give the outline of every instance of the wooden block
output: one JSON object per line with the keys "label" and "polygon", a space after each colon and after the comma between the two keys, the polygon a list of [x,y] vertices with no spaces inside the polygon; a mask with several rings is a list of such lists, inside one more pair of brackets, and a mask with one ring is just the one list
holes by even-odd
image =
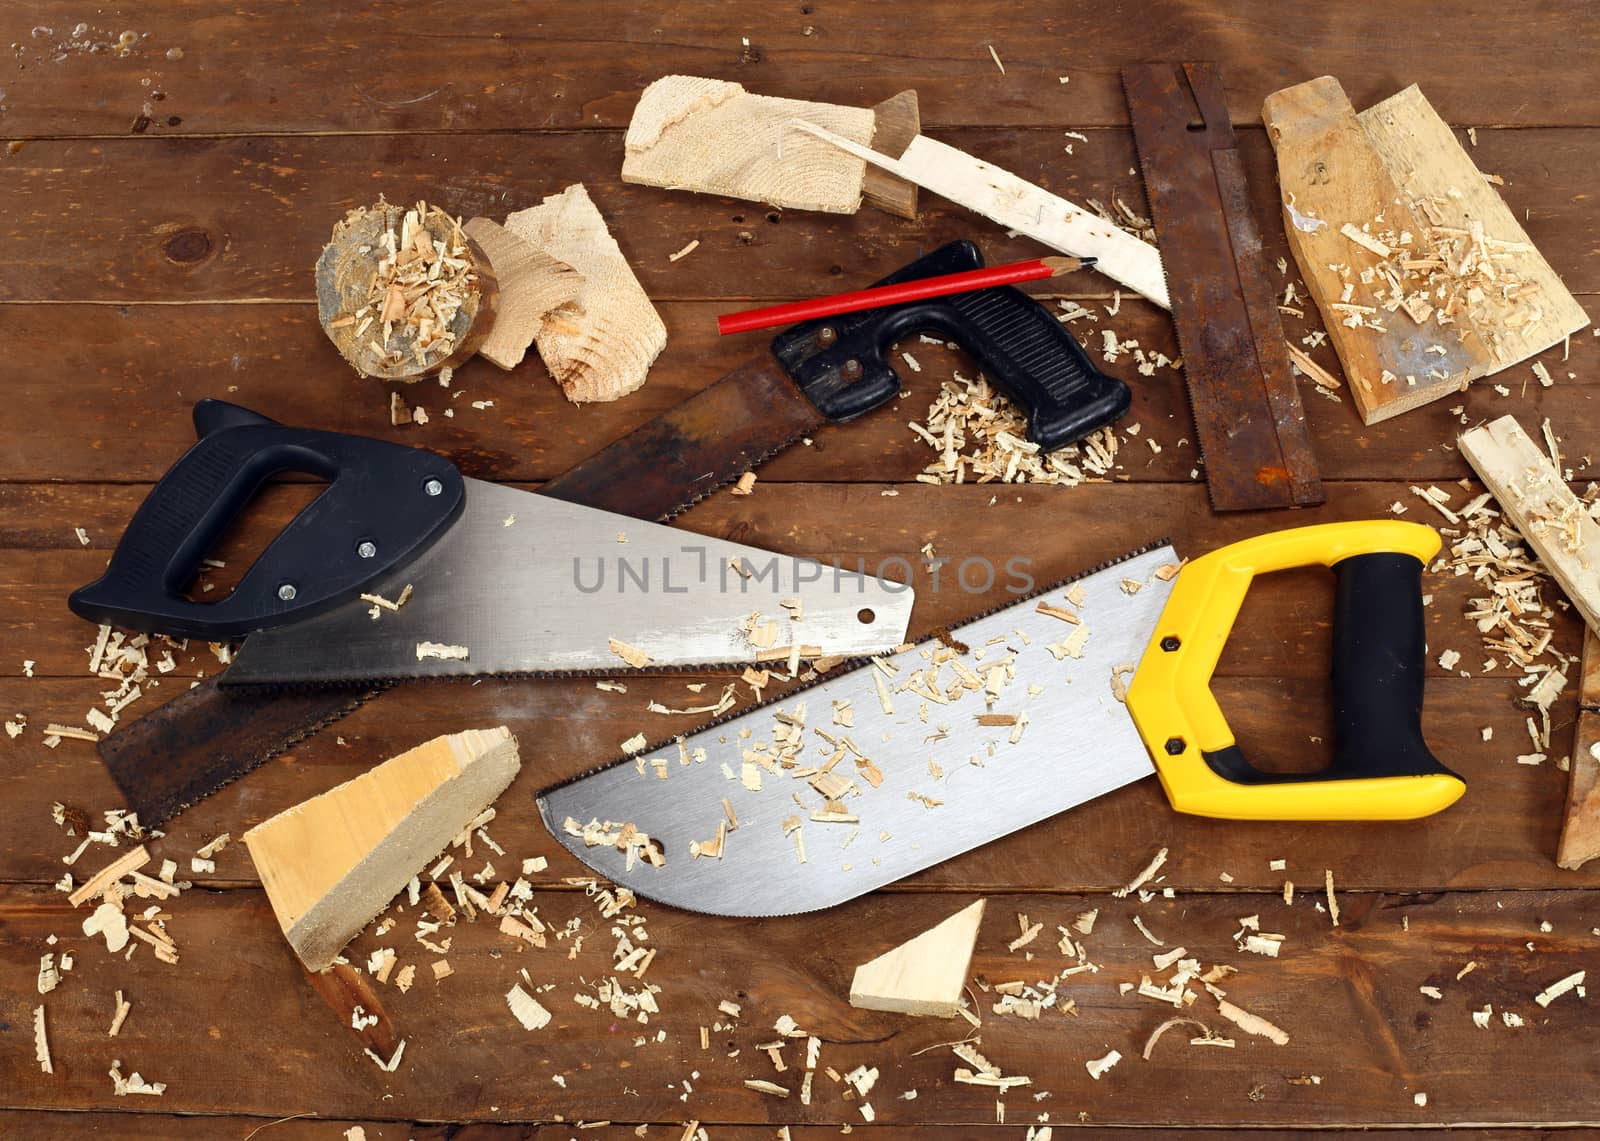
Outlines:
{"label": "wooden block", "polygon": [[572,267],[522,239],[490,219],[480,217],[469,220],[462,229],[485,252],[498,286],[494,319],[487,336],[478,347],[478,354],[502,369],[512,369],[521,362],[551,311],[578,298],[583,278]]}
{"label": "wooden block", "polygon": [[984,900],[980,899],[934,927],[857,968],[850,988],[849,1003],[858,1008],[949,1018],[957,1015],[984,908]]}
{"label": "wooden block", "polygon": [[1513,416],[1508,415],[1462,434],[1457,446],[1575,606],[1592,632],[1600,629],[1600,527],[1555,468],[1548,455],[1531,440]]}
{"label": "wooden block", "polygon": [[1579,707],[1570,766],[1568,797],[1556,861],[1560,867],[1575,870],[1600,855],[1600,686],[1600,639],[1592,629],[1585,630],[1579,691]]}
{"label": "wooden block", "polygon": [[976,212],[1007,229],[1017,231],[1065,254],[1097,257],[1096,269],[1164,308],[1170,308],[1166,279],[1157,249],[1114,224],[1004,170],[919,134],[898,158],[892,158],[820,126],[804,121],[795,123],[796,129],[823,139],[869,163]]}
{"label": "wooden block", "polygon": [[796,119],[813,122],[865,146],[874,139],[874,110],[749,94],[738,83],[684,75],[667,75],[650,84],[642,94],[626,133],[622,178],[626,182],[754,200],[780,207],[836,213],[854,213],[861,205],[865,163],[791,127]]}
{"label": "wooden block", "polygon": [[[874,129],[870,145],[873,150],[897,159],[920,133],[920,113],[916,90],[905,90],[873,107]],[[894,215],[914,221],[917,216],[917,185],[868,163],[862,189],[863,202]]]}
{"label": "wooden block", "polygon": [[516,212],[506,219],[506,229],[558,260],[572,266],[584,279],[577,298],[547,315],[534,339],[543,361],[572,402],[611,401],[639,388],[666,343],[666,329],[581,182],[545,199],[541,205]]}
{"label": "wooden block", "polygon": [[435,856],[508,786],[520,767],[516,739],[503,727],[440,736],[389,760],[358,777],[276,815],[245,833],[243,837],[284,933],[307,968],[318,972],[330,966],[343,947]]}
{"label": "wooden block", "polygon": [[[1532,244],[1505,204],[1415,86],[1357,115],[1337,80],[1325,76],[1269,95],[1261,112],[1277,156],[1287,235],[1294,256],[1344,368],[1354,401],[1365,423],[1375,423],[1461,390],[1470,383],[1548,348],[1588,322],[1584,313]],[[1480,278],[1471,267],[1488,264],[1491,276]]]}
{"label": "wooden block", "polygon": [[464,234],[458,220],[434,205],[401,206],[381,201],[372,206],[353,209],[339,222],[317,262],[315,273],[319,320],[332,343],[361,376],[410,383],[466,362],[489,335],[494,321],[496,282],[485,251]]}

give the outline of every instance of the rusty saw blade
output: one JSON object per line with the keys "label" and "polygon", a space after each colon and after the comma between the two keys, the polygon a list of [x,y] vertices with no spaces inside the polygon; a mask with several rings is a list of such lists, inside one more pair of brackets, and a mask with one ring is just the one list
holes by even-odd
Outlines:
{"label": "rusty saw blade", "polygon": [[1324,501],[1304,411],[1293,376],[1259,231],[1251,215],[1243,166],[1230,122],[1220,73],[1212,64],[1158,63],[1127,66],[1121,71],[1141,169],[1167,275],[1173,317],[1213,509],[1227,511],[1315,505]]}

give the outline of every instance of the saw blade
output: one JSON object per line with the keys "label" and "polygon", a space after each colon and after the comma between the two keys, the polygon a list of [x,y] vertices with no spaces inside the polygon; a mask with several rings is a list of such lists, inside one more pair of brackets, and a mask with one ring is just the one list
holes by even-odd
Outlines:
{"label": "saw blade", "polygon": [[1262,244],[1250,209],[1243,166],[1229,117],[1220,74],[1211,64],[1133,64],[1121,70],[1137,154],[1171,292],[1173,320],[1212,505],[1218,512],[1318,504],[1324,500],[1304,411],[1293,376]]}
{"label": "saw blade", "polygon": [[[730,717],[688,736],[548,790],[537,798],[543,820],[560,842],[596,872],[648,898],[693,911],[749,917],[803,912],[838,904],[1152,774],[1155,769],[1118,694],[1129,679],[1162,611],[1178,559],[1164,543],[985,615],[936,638]],[[628,835],[647,834],[661,861],[657,867]]]}
{"label": "saw blade", "polygon": [[637,517],[666,521],[809,433],[829,423],[769,353],[763,353],[542,487],[539,494]]}
{"label": "saw blade", "polygon": [[738,665],[765,657],[855,656],[888,650],[903,641],[913,601],[913,589],[875,576],[692,533],[469,478],[462,515],[426,553],[375,583],[368,593],[393,603],[409,590],[409,598],[397,610],[359,599],[307,620],[251,634],[223,678],[223,685],[365,682],[400,678],[624,670],[628,666]]}

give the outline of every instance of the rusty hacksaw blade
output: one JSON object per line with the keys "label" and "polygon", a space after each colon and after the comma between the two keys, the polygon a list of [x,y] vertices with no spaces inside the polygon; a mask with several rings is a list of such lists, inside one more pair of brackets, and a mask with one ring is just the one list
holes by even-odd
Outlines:
{"label": "rusty hacksaw blade", "polygon": [[1220,74],[1213,64],[1157,63],[1124,67],[1122,75],[1140,166],[1168,280],[1172,312],[1213,509],[1227,511],[1315,505],[1324,501],[1304,411],[1293,376],[1260,235],[1251,215],[1243,164],[1230,122]]}

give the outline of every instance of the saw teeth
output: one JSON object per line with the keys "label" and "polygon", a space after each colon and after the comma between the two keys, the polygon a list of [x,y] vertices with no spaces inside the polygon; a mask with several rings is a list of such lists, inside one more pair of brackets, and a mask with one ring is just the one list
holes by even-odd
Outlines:
{"label": "saw teeth", "polygon": [[[663,749],[681,738],[705,732],[757,710],[789,700],[841,675],[869,664],[874,654],[841,660],[838,665],[808,681],[791,685],[752,704],[735,708],[697,725],[690,730],[651,740],[638,753],[598,764],[558,783],[540,789],[535,795],[541,804],[545,796],[559,789],[581,781],[598,772],[620,763],[632,763],[635,757]],[[1038,588],[1024,595],[1012,596],[968,617],[956,626],[943,627],[916,641],[945,636],[958,640],[963,629],[1002,610],[1030,601],[1171,544],[1171,538],[1163,537]],[[619,676],[613,673],[593,672],[566,676]],[[646,669],[636,673],[677,672],[673,670],[653,671]],[[715,669],[719,667],[694,667],[698,669]]]}

